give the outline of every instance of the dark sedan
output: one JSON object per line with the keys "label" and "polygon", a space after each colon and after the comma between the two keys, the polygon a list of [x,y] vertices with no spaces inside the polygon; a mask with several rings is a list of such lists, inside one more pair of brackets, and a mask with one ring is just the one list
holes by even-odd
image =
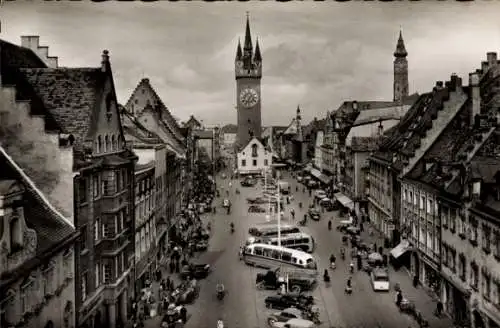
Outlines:
{"label": "dark sedan", "polygon": [[203,279],[207,277],[210,272],[210,265],[208,264],[195,264],[191,263],[184,266],[183,267],[180,273],[180,275],[182,279],[186,279],[190,277],[193,278],[200,280],[198,279]]}
{"label": "dark sedan", "polygon": [[320,211],[314,208],[310,208],[308,211],[308,213],[311,219],[314,220],[319,221],[321,217]]}
{"label": "dark sedan", "polygon": [[266,209],[260,206],[255,205],[251,205],[250,207],[249,205],[248,212],[251,213],[265,213],[266,211]]}
{"label": "dark sedan", "polygon": [[302,310],[307,310],[314,304],[314,300],[312,296],[308,296],[300,294],[294,294],[288,293],[290,294],[278,295],[273,295],[266,297],[265,301],[265,305],[267,308],[283,310],[292,307]]}
{"label": "dark sedan", "polygon": [[257,182],[255,181],[257,180],[251,179],[246,179],[242,181],[241,182],[241,186],[246,187],[251,187],[255,186]]}

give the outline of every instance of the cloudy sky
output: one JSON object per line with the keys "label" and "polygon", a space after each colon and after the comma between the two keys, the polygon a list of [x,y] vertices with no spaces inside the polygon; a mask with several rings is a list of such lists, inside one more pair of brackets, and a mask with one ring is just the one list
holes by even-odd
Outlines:
{"label": "cloudy sky", "polygon": [[479,67],[487,51],[500,51],[500,2],[469,3],[447,2],[360,3],[310,2],[281,3],[271,2],[219,3],[186,2],[130,3],[85,3],[17,1],[4,3],[0,10],[2,25],[1,38],[19,44],[21,35],[40,35],[42,44],[50,47],[50,54],[59,57],[59,65],[68,67],[99,66],[102,49],[109,49],[119,101],[124,104],[141,78],[148,77],[159,94],[175,116],[182,120],[193,114],[208,124],[234,123],[236,119],[235,102],[234,57],[238,38],[243,37],[246,11],[250,12],[252,34],[259,37],[263,59],[262,99],[264,124],[287,124],[299,103],[306,120],[323,117],[328,109],[336,109],[343,100],[392,100],[392,56],[401,26],[409,56],[410,92],[427,92],[437,80],[446,80],[454,72],[467,79],[469,72]]}

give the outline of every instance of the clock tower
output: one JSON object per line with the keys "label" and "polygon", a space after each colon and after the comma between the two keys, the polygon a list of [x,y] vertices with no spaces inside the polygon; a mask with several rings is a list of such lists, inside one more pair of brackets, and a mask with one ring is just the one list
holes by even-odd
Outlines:
{"label": "clock tower", "polygon": [[235,62],[236,94],[237,124],[238,127],[236,144],[240,147],[245,147],[253,136],[260,137],[262,129],[261,114],[261,92],[262,60],[258,40],[257,38],[254,51],[251,37],[248,13],[247,14],[246,27],[243,51],[242,50],[240,41],[238,41]]}
{"label": "clock tower", "polygon": [[405,48],[405,46],[401,30],[400,32],[396,49],[394,53],[394,77],[393,98],[394,102],[403,102],[404,98],[408,96],[409,92],[408,67],[408,62],[406,58],[408,54]]}

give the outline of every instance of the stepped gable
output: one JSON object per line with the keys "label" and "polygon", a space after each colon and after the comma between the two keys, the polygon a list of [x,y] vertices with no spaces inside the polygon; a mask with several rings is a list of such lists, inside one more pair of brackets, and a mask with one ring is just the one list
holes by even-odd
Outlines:
{"label": "stepped gable", "polygon": [[35,189],[33,182],[23,172],[0,145],[0,170],[2,173],[2,179],[0,182],[0,186],[7,187],[14,181],[20,182],[25,191],[23,196],[24,204],[24,218],[28,228],[35,230],[37,237],[36,252],[36,256],[22,265],[13,272],[7,272],[0,277],[0,285],[12,278],[17,278],[18,274],[23,274],[29,271],[40,263],[46,256],[50,256],[52,252],[57,251],[58,247],[68,241],[77,237],[78,235],[72,226],[59,215],[47,201],[40,191]]}
{"label": "stepped gable", "polygon": [[36,116],[44,116],[45,120],[45,129],[48,131],[60,132],[59,126],[51,114],[44,107],[39,98],[35,96],[31,86],[23,79],[23,75],[19,73],[19,69],[24,68],[47,68],[46,64],[30,49],[15,45],[0,39],[0,69],[1,83],[5,86],[16,86],[16,100],[30,100],[30,114]]}
{"label": "stepped gable", "polygon": [[44,68],[40,69],[34,68],[21,69],[20,71],[31,86],[36,95],[41,101],[46,109],[51,113],[63,132],[64,133],[73,135],[75,139],[75,153],[81,152],[90,127],[92,123],[94,109],[97,101],[100,97],[100,93],[107,77],[100,68],[56,68],[58,69]]}
{"label": "stepped gable", "polygon": [[132,93],[127,102],[125,106],[127,109],[131,106],[134,96],[140,87],[146,86],[145,87],[149,88],[154,98],[154,102],[158,105],[158,109],[162,110],[161,111],[161,117],[165,117],[168,122],[165,122],[163,119],[159,120],[164,127],[172,133],[178,140],[182,144],[184,144],[184,136],[182,133],[181,128],[173,117],[170,111],[159,96],[155,90],[152,86],[148,78],[143,78],[138,84]]}

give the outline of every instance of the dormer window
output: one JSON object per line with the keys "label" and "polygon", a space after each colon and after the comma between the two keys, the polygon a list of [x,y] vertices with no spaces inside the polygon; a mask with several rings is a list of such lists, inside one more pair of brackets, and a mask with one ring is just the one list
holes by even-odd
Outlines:
{"label": "dormer window", "polygon": [[252,157],[258,157],[258,148],[257,144],[253,144],[252,147]]}
{"label": "dormer window", "polygon": [[117,149],[117,141],[115,135],[112,135],[111,143],[112,145],[112,151],[116,151]]}
{"label": "dormer window", "polygon": [[97,142],[96,153],[101,153],[103,150],[103,143],[102,136],[99,135],[98,138]]}
{"label": "dormer window", "polygon": [[108,152],[111,151],[111,146],[109,137],[106,134],[104,141],[105,145],[104,146],[104,152]]}
{"label": "dormer window", "polygon": [[13,217],[10,221],[9,225],[10,241],[10,253],[12,254],[18,251],[22,248],[22,235],[21,222],[19,218],[17,217]]}

